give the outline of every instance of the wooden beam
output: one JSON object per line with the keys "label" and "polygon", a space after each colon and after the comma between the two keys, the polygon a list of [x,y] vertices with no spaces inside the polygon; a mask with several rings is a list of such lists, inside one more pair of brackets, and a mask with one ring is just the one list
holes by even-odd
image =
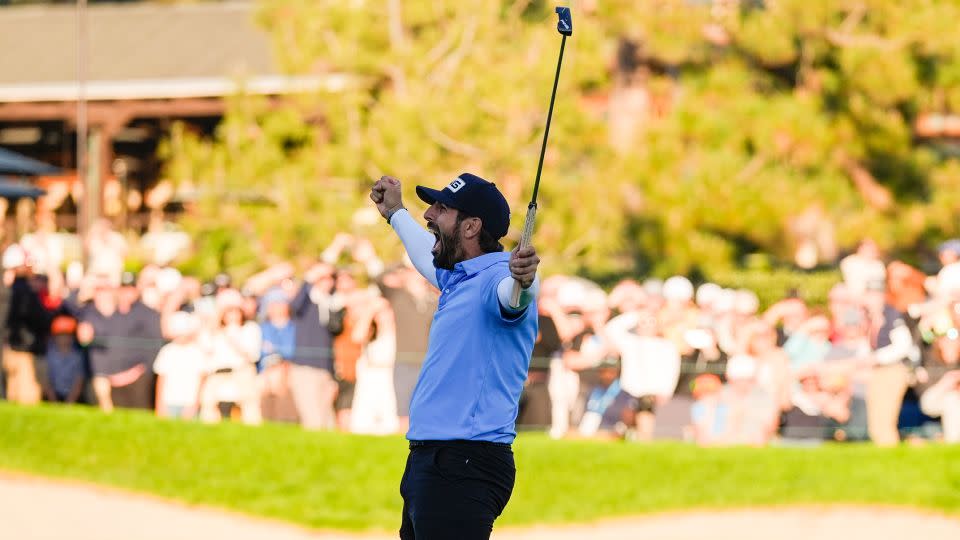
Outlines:
{"label": "wooden beam", "polygon": [[[122,115],[131,119],[138,118],[164,118],[221,116],[226,108],[224,100],[217,98],[189,98],[185,99],[88,102],[88,121],[92,124],[114,122],[120,109]],[[0,103],[0,121],[38,121],[61,120],[72,124],[76,122],[77,107],[75,102],[19,102],[17,103]]]}

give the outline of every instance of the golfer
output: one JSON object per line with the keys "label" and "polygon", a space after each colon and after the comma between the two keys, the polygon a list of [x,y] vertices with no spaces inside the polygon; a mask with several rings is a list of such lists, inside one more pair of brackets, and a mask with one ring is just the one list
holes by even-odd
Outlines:
{"label": "golfer", "polygon": [[[424,215],[429,232],[423,229],[402,205],[400,180],[385,175],[373,186],[370,197],[399,236],[417,270],[442,292],[430,331],[428,350],[410,405],[409,454],[399,490],[404,500],[400,538],[421,540],[458,539],[489,539],[494,522],[511,497],[516,473],[512,450],[519,401],[537,332],[536,294],[540,284],[536,276],[539,259],[532,246],[506,254],[499,240],[508,232],[510,213],[506,200],[493,183],[465,172],[440,190],[417,186],[416,195],[430,206]],[[521,282],[520,307],[509,307],[514,280]]]}

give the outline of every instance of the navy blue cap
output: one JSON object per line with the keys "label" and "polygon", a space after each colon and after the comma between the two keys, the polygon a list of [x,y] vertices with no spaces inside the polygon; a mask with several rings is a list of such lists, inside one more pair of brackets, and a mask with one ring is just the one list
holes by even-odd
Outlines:
{"label": "navy blue cap", "polygon": [[502,238],[508,232],[510,221],[510,209],[508,203],[495,184],[470,173],[463,173],[441,190],[432,189],[424,186],[416,186],[416,192],[419,198],[429,204],[439,202],[456,209],[470,216],[480,218],[482,222],[482,227],[496,239]]}

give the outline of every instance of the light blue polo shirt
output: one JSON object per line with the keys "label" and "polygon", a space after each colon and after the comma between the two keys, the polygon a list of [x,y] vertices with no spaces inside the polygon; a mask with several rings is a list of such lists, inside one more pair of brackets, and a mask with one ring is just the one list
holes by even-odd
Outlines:
{"label": "light blue polo shirt", "polygon": [[509,275],[509,252],[490,253],[456,264],[453,271],[437,269],[437,279],[441,293],[430,331],[428,350],[410,405],[410,427],[406,438],[410,440],[476,440],[511,443],[516,435],[515,426],[520,396],[526,377],[537,331],[538,319],[536,302],[531,303],[520,316],[512,319],[503,316],[497,295],[497,284]]}

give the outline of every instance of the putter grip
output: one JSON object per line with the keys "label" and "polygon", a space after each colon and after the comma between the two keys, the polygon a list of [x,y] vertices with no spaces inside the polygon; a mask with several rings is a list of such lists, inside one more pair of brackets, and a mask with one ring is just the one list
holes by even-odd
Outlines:
{"label": "putter grip", "polygon": [[[537,208],[535,204],[528,207],[528,209],[523,230],[517,250],[530,244],[532,236],[536,212]],[[519,281],[515,279],[513,286],[510,303],[511,307],[515,308],[519,306],[519,302],[521,291],[521,285]]]}

